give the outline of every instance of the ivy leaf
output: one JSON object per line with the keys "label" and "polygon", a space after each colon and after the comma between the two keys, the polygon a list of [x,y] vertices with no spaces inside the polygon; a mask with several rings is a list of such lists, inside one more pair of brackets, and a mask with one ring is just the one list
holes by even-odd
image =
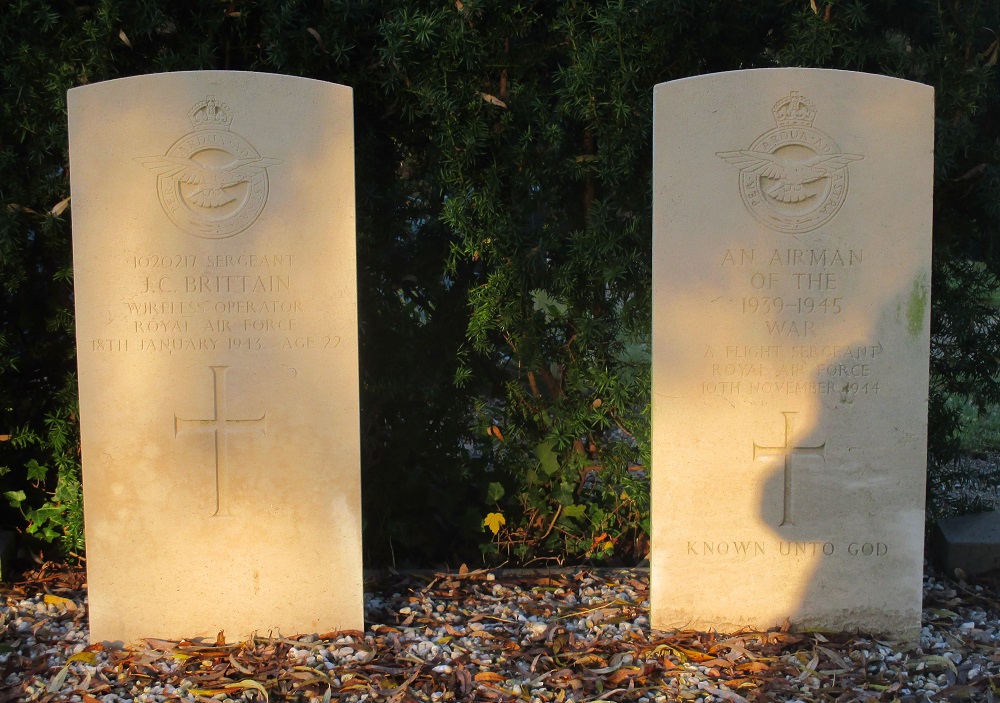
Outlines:
{"label": "ivy leaf", "polygon": [[553,320],[565,314],[568,310],[568,305],[551,296],[547,291],[541,289],[537,289],[532,292],[533,307],[535,311],[540,311],[544,313],[546,322],[549,323]]}
{"label": "ivy leaf", "polygon": [[586,505],[581,505],[572,504],[564,506],[563,515],[572,518],[579,518],[583,517],[586,511],[587,507]]}
{"label": "ivy leaf", "polygon": [[62,513],[61,507],[50,503],[46,503],[34,510],[28,513],[28,518],[36,523],[41,524],[47,521],[56,522]]}
{"label": "ivy leaf", "polygon": [[562,482],[552,493],[552,498],[564,506],[573,506],[573,489],[572,485],[566,482]]}
{"label": "ivy leaf", "polygon": [[499,483],[495,482],[491,482],[488,486],[487,495],[487,502],[495,503],[501,499],[505,493],[503,486]]}
{"label": "ivy leaf", "polygon": [[502,513],[492,512],[486,516],[483,522],[484,527],[488,527],[494,535],[498,534],[500,527],[506,524],[506,520]]}
{"label": "ivy leaf", "polygon": [[39,464],[37,460],[31,459],[26,465],[28,481],[42,481],[45,479],[48,469],[47,467]]}
{"label": "ivy leaf", "polygon": [[21,503],[26,500],[26,494],[23,490],[16,491],[8,491],[3,494],[8,500],[11,506],[16,508],[20,507]]}
{"label": "ivy leaf", "polygon": [[534,450],[535,455],[540,460],[542,470],[546,475],[551,476],[557,472],[559,467],[558,456],[553,448],[555,443],[554,440],[545,440],[537,445]]}

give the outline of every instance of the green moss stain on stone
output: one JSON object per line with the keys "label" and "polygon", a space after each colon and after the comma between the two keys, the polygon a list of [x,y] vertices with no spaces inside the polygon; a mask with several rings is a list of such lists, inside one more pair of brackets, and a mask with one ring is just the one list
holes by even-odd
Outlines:
{"label": "green moss stain on stone", "polygon": [[919,335],[922,330],[929,297],[929,289],[925,274],[920,274],[913,284],[907,305],[906,317],[907,319],[907,328],[912,337]]}

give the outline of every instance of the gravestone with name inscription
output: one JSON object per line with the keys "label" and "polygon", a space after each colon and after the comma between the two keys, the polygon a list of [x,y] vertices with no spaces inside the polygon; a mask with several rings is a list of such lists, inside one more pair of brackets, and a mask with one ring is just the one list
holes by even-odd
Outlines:
{"label": "gravestone with name inscription", "polygon": [[658,85],[654,96],[653,374],[651,618],[656,628],[766,628],[789,621],[796,626],[876,631],[906,640],[916,637],[920,628],[924,511],[933,155],[933,88],[883,76],[814,69],[765,69],[701,76]]}
{"label": "gravestone with name inscription", "polygon": [[72,89],[68,95],[77,337],[91,639],[128,642],[143,637],[215,637],[222,630],[229,642],[252,635],[307,633],[363,628],[361,543],[352,94],[347,87],[288,76],[212,71],[139,76]]}

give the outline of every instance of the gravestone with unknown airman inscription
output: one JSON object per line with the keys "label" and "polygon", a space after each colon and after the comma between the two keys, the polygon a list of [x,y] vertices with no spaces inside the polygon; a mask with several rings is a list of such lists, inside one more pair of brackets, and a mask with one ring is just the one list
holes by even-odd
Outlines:
{"label": "gravestone with unknown airman inscription", "polygon": [[933,151],[933,90],[927,86],[882,76],[813,69],[764,69],[703,76],[657,85],[654,100],[653,432],[651,614],[654,628],[766,628],[788,621],[797,626],[875,631],[910,640],[919,633],[923,552]]}
{"label": "gravestone with unknown airman inscription", "polygon": [[195,72],[132,77],[73,89],[68,93],[76,312],[91,638],[95,641],[215,636],[222,630],[229,642],[255,633],[291,634],[362,628],[362,592],[352,97],[350,88],[306,79],[253,73]]}

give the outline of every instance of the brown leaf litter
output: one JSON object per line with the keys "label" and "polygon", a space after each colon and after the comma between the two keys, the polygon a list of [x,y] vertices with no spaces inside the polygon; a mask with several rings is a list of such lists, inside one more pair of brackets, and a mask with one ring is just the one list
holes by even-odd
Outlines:
{"label": "brown leaf litter", "polygon": [[1000,610],[995,582],[952,582],[930,572],[925,580],[925,628],[920,647],[906,651],[862,633],[796,632],[781,628],[728,635],[696,631],[651,632],[648,625],[648,572],[635,569],[390,574],[375,580],[367,599],[368,629],[294,636],[256,636],[243,642],[227,643],[222,633],[211,641],[147,639],[119,651],[87,644],[85,575],[81,570],[46,564],[15,584],[3,586],[0,614],[0,701],[61,701],[113,703],[120,701],[295,701],[322,703],[333,701],[461,701],[490,703],[591,701],[818,702],[1000,701],[1000,656],[997,651]]}

